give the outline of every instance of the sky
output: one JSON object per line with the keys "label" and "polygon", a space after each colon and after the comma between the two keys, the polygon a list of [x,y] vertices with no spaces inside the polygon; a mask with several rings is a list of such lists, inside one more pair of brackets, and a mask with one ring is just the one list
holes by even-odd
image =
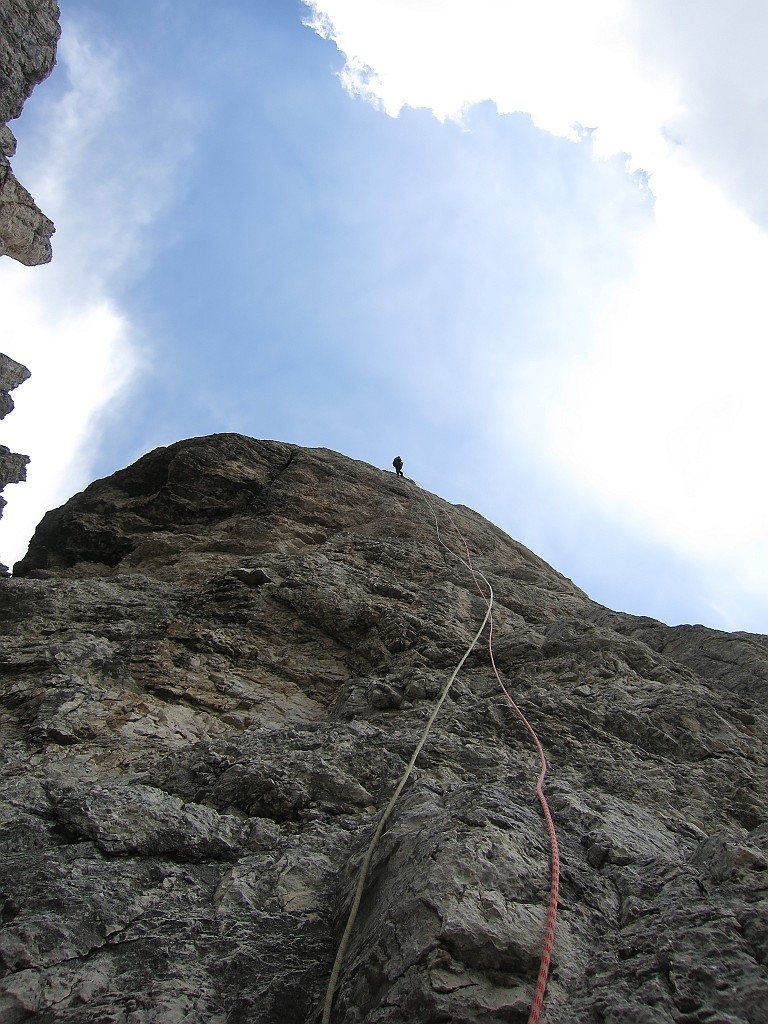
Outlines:
{"label": "sky", "polygon": [[768,375],[768,65],[764,59],[768,9],[760,0],[606,0],[521,2],[510,0],[236,0],[63,0],[58,65],[11,125],[19,143],[13,171],[56,224],[53,263],[30,269],[0,257],[1,349],[33,371],[0,429],[0,442],[31,456],[27,483],[10,486],[0,530],[0,561],[20,559],[43,512],[158,446],[222,430],[333,450],[388,470],[399,453],[408,476],[448,500],[477,509],[607,607],[665,621],[768,634],[768,505],[766,379]]}

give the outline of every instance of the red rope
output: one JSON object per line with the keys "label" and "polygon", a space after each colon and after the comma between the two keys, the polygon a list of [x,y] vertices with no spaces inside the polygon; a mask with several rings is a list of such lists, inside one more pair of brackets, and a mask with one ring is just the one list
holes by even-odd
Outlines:
{"label": "red rope", "polygon": [[543,789],[543,785],[547,770],[547,763],[542,745],[535,731],[520,708],[509,693],[501,677],[496,665],[493,652],[493,621],[492,615],[489,624],[489,654],[494,673],[508,702],[517,714],[533,739],[539,753],[541,768],[537,783],[536,790],[546,822],[551,844],[551,874],[550,897],[545,938],[533,1002],[529,1018],[529,1024],[538,1024],[546,989],[555,932],[559,889],[560,867],[559,848],[552,815]]}
{"label": "red rope", "polygon": [[[551,848],[551,873],[550,896],[545,937],[533,1002],[527,1024],[538,1024],[545,995],[555,933],[559,890],[560,868],[559,848],[553,819],[543,788],[544,781],[547,771],[547,763],[543,747],[534,729],[507,689],[496,665],[493,648],[493,615],[491,610],[489,618],[489,640],[488,647],[490,660],[495,676],[508,703],[513,708],[534,741],[540,758],[541,768],[537,783],[536,790],[545,819],[549,835]],[[449,519],[461,540],[467,556],[467,565],[473,577],[477,589],[484,601],[489,600],[483,592],[478,581],[478,574],[473,567],[470,553],[466,540],[450,514]]]}

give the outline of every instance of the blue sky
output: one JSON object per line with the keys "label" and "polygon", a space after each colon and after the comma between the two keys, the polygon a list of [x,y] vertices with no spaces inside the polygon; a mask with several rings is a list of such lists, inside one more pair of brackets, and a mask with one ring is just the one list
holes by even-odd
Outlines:
{"label": "blue sky", "polygon": [[389,1],[154,3],[64,0],[59,64],[13,125],[19,144],[13,170],[57,224],[52,265],[31,269],[0,260],[0,300],[10,313],[2,349],[29,366],[34,377],[15,393],[17,411],[3,423],[3,442],[32,456],[28,483],[5,491],[10,503],[0,526],[0,558],[17,559],[43,511],[158,445],[222,430],[334,449],[386,469],[399,452],[407,474],[447,499],[475,507],[607,606],[665,620],[768,633],[764,370],[766,366],[764,148],[754,137],[765,103],[767,74],[752,41],[767,16],[746,0],[735,30],[715,5],[589,3],[575,22],[567,3],[529,5],[489,0],[467,5]]}

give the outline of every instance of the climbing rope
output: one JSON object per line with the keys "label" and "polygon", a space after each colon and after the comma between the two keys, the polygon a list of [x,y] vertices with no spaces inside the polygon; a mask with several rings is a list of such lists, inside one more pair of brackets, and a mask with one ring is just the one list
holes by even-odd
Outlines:
{"label": "climbing rope", "polygon": [[551,871],[550,896],[545,937],[533,1002],[528,1024],[538,1024],[545,995],[555,933],[559,889],[560,869],[559,847],[553,819],[543,788],[544,781],[547,771],[547,763],[542,745],[535,731],[522,711],[509,693],[498,671],[493,654],[493,621],[491,616],[489,628],[489,653],[494,673],[507,701],[517,714],[534,741],[540,758],[541,768],[537,782],[536,790],[548,829],[551,849]]}
{"label": "climbing rope", "polygon": [[[493,646],[493,627],[492,601],[493,593],[490,583],[484,575],[473,567],[469,548],[464,537],[450,513],[446,513],[464,547],[467,558],[466,562],[442,541],[436,513],[423,488],[419,489],[435,520],[438,539],[443,546],[462,562],[472,575],[477,589],[483,599],[488,603],[489,625],[488,652],[493,671],[505,698],[519,718],[532,738],[539,754],[541,768],[536,787],[536,791],[548,830],[551,850],[551,870],[550,895],[544,943],[531,1010],[527,1024],[538,1024],[545,995],[555,933],[559,892],[560,866],[559,846],[553,819],[543,788],[547,769],[547,763],[543,747],[536,732],[517,703],[513,699],[504,683],[495,661]],[[483,593],[478,581],[478,575],[489,589],[490,599]]]}
{"label": "climbing rope", "polygon": [[[495,661],[493,646],[493,616],[492,612],[493,594],[491,584],[482,573],[474,568],[467,542],[451,514],[446,513],[465,550],[466,562],[442,541],[437,514],[424,489],[418,483],[419,491],[434,517],[438,541],[467,568],[472,575],[478,592],[488,606],[489,633],[488,644],[489,656],[493,671],[505,698],[517,715],[534,741],[540,760],[541,767],[536,787],[536,791],[549,833],[551,852],[551,876],[549,905],[543,950],[528,1024],[538,1024],[546,990],[556,926],[557,906],[559,894],[560,865],[559,848],[553,819],[543,788],[548,767],[543,747],[534,729],[519,706],[512,697],[504,683]],[[490,598],[484,593],[478,581],[478,576],[487,585]]]}
{"label": "climbing rope", "polygon": [[[547,766],[543,748],[534,729],[509,693],[496,666],[493,650],[493,588],[483,573],[474,568],[467,542],[450,514],[449,518],[464,547],[467,557],[466,561],[443,541],[437,515],[423,488],[414,481],[432,514],[439,543],[471,573],[477,589],[486,605],[486,613],[479,628],[448,679],[424,728],[408,764],[379,820],[361,864],[358,880],[346,924],[332,969],[325,998],[321,1024],[329,1024],[333,1002],[340,972],[359,910],[372,859],[384,829],[407,782],[436,719],[460,671],[488,623],[489,627],[489,654],[494,673],[508,702],[518,715],[535,742],[541,761],[541,769],[536,788],[548,828],[551,843],[552,861],[550,900],[544,946],[536,987],[528,1024],[538,1024],[545,994],[555,930],[559,885],[559,852],[554,824],[543,789]],[[487,586],[487,594],[480,588],[479,579]]]}
{"label": "climbing rope", "polygon": [[417,759],[428,737],[434,722],[458,674],[481,635],[490,618],[493,601],[492,591],[485,616],[480,626],[445,685],[435,706],[424,728],[408,764],[380,818],[379,822],[367,849],[361,865],[358,881],[345,928],[333,966],[326,993],[322,1019],[322,1024],[329,1024],[333,1000],[340,971],[360,906],[365,885],[373,856],[385,827],[403,790],[411,775]]}

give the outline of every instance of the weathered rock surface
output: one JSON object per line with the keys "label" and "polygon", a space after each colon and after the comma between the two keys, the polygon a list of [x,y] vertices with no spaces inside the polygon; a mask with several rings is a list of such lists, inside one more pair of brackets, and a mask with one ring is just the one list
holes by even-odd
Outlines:
{"label": "weathered rock surface", "polygon": [[60,35],[58,4],[53,0],[0,0],[0,255],[7,255],[29,266],[45,263],[51,259],[51,236],[54,231],[53,222],[39,210],[28,191],[15,178],[8,159],[17,151],[15,139],[6,122],[20,116],[23,105],[35,86],[49,75],[55,63],[56,47]]}
{"label": "weathered rock surface", "polygon": [[[609,611],[470,509],[450,506],[407,481],[325,451],[217,434],[157,450],[46,515],[13,579],[0,581],[0,721],[4,753],[0,799],[0,1022],[263,1023],[318,1021],[324,990],[368,839],[444,683],[483,619],[484,605],[466,568],[437,541],[431,501],[446,541],[460,551],[454,521],[495,590],[495,658],[514,696],[538,730],[551,763],[547,786],[563,855],[559,918],[544,1020],[551,1024],[601,1021],[694,1024],[764,1024],[768,1019],[768,714],[768,637],[664,624]],[[481,645],[468,658],[378,848],[337,995],[335,1022],[526,1021],[541,952],[549,884],[549,844],[534,790],[539,762],[527,734],[500,695]]]}
{"label": "weathered rock surface", "polygon": [[[0,419],[4,418],[15,406],[9,392],[31,376],[29,370],[21,364],[0,352]],[[7,446],[0,445],[0,492],[2,492],[7,484],[20,482],[26,479],[26,467],[29,461],[28,456],[11,452]],[[0,495],[0,518],[7,502]],[[0,575],[7,575],[7,567],[0,562]]]}
{"label": "weathered rock surface", "polygon": [[20,363],[0,352],[0,420],[15,408],[10,392],[30,377],[30,371]]}

